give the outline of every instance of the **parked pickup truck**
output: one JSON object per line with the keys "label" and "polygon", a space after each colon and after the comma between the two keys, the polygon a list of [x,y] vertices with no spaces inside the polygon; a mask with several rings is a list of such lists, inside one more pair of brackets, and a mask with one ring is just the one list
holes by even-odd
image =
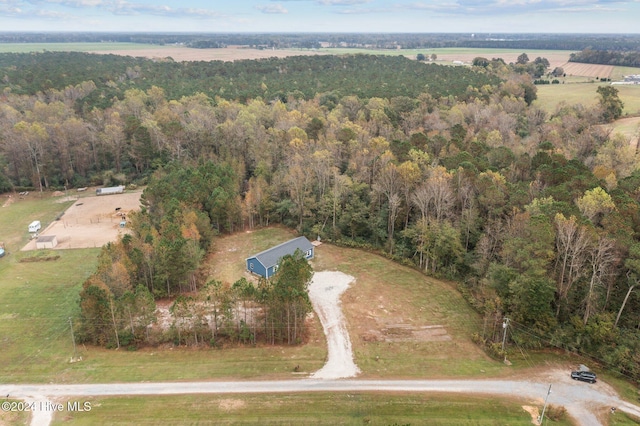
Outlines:
{"label": "parked pickup truck", "polygon": [[596,381],[596,374],[592,372],[586,371],[574,371],[572,372],[571,373],[571,378],[575,380],[586,381],[584,382],[595,383]]}

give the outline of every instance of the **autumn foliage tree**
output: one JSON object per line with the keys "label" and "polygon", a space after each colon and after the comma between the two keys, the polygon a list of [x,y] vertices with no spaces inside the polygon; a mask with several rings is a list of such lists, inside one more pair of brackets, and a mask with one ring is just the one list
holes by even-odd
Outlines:
{"label": "autumn foliage tree", "polygon": [[[303,314],[309,310],[303,288],[280,279],[253,284],[220,282],[205,266],[217,235],[281,223],[308,236],[377,252],[434,276],[453,279],[475,307],[499,326],[503,314],[541,335],[538,346],[550,341],[574,351],[587,348],[596,355],[606,355],[606,347],[636,349],[639,301],[632,270],[640,228],[638,160],[630,140],[593,124],[615,118],[622,108],[613,91],[601,88],[602,103],[596,107],[563,104],[551,113],[532,105],[536,95],[531,75],[548,65],[540,58],[519,65],[479,58],[474,68],[447,68],[400,58],[365,57],[315,57],[235,63],[164,63],[130,59],[101,58],[109,71],[93,69],[94,57],[65,54],[69,66],[46,87],[40,77],[53,54],[16,58],[15,66],[3,68],[0,114],[0,174],[1,188],[43,189],[133,182],[144,185],[141,211],[128,215],[131,234],[103,249],[96,273],[85,282],[80,299],[83,338],[88,342],[115,347],[162,340],[191,345],[238,343],[295,343],[304,340]],[[150,297],[176,300],[173,335],[153,336]],[[631,372],[636,362],[620,348],[615,358]],[[105,78],[86,78],[95,71]],[[533,338],[518,342],[533,345]]]}

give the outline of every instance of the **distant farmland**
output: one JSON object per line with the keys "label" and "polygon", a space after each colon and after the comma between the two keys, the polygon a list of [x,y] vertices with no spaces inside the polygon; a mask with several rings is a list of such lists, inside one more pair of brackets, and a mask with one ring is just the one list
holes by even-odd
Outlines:
{"label": "distant farmland", "polygon": [[605,78],[609,78],[612,74],[614,70],[614,66],[608,65],[589,64],[572,62],[568,62],[561,67],[565,70],[564,71],[567,76],[579,76]]}

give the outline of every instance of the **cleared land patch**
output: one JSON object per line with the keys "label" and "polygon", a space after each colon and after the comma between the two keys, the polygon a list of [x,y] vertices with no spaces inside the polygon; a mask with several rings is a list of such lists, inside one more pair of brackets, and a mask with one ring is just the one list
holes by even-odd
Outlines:
{"label": "cleared land patch", "polygon": [[[127,231],[126,227],[121,227],[120,222],[126,219],[126,214],[131,211],[139,210],[141,190],[120,194],[97,196],[93,195],[77,199],[62,215],[55,220],[40,233],[41,236],[57,236],[58,245],[54,249],[99,247],[111,241],[116,241],[118,237]],[[34,250],[36,246],[35,240],[31,240],[22,250]],[[68,201],[66,198],[60,201]]]}
{"label": "cleared land patch", "polygon": [[462,297],[450,284],[425,276],[418,271],[397,264],[380,256],[362,251],[324,244],[316,248],[315,270],[337,270],[354,277],[357,281],[342,295],[342,309],[346,318],[353,347],[356,364],[363,373],[358,377],[368,378],[379,377],[454,377],[460,375],[502,374],[507,371],[503,365],[490,359],[471,340],[472,333],[480,330],[480,320]]}

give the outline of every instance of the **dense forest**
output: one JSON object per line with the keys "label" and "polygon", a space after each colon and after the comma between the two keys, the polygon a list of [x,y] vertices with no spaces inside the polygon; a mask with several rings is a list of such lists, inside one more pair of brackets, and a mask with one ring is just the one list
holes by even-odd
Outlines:
{"label": "dense forest", "polygon": [[640,67],[640,50],[630,51],[614,51],[606,49],[602,50],[597,50],[589,48],[576,53],[571,53],[569,61],[571,62],[575,62],[596,64],[633,67]]}
{"label": "dense forest", "polygon": [[202,93],[210,97],[244,101],[259,98],[269,101],[277,99],[286,102],[288,98],[309,99],[323,92],[327,103],[334,103],[343,95],[353,95],[365,98],[412,96],[416,93],[426,92],[436,97],[462,97],[469,87],[480,87],[497,84],[498,79],[494,76],[460,67],[454,68],[416,62],[403,57],[355,55],[341,56],[307,56],[226,62],[221,61],[195,62],[159,62],[138,58],[80,53],[47,53],[35,54],[0,54],[0,73],[3,77],[0,87],[14,94],[34,94],[39,92],[46,96],[56,96],[72,86],[77,87],[92,81],[96,89],[76,96],[74,109],[88,111],[95,107],[104,108],[111,105],[114,99],[123,99],[126,89],[133,88],[147,90],[154,86],[161,87],[169,99],[177,99],[197,93]]}
{"label": "dense forest", "polygon": [[[131,216],[133,234],[103,248],[98,270],[82,287],[80,335],[85,341],[112,346],[170,341],[190,344],[257,341],[297,343],[305,336],[295,319],[309,306],[292,282],[304,282],[305,266],[299,265],[261,291],[243,283],[219,283],[202,264],[218,234],[278,223],[337,244],[373,250],[432,276],[451,278],[489,325],[508,317],[520,332],[513,335],[522,348],[560,347],[594,357],[611,368],[640,380],[640,224],[637,144],[594,124],[610,121],[622,110],[615,88],[598,92],[602,102],[595,108],[563,104],[551,115],[531,104],[536,92],[525,64],[507,65],[495,59],[466,71],[389,58],[359,56],[327,60],[327,76],[308,73],[309,57],[267,62],[272,69],[279,64],[323,82],[313,94],[292,86],[283,96],[225,98],[215,93],[242,73],[210,75],[198,85],[176,70],[207,70],[206,64],[141,63],[137,76],[99,81],[75,81],[67,87],[42,87],[43,81],[32,79],[29,93],[17,93],[19,73],[6,74],[0,109],[0,163],[5,186],[36,187],[122,183],[146,184],[140,213]],[[149,336],[155,297],[173,297],[173,326],[169,333]],[[384,76],[366,92],[350,93],[343,84],[354,62],[369,74],[352,76],[355,81]],[[256,73],[266,88],[277,85],[282,73],[260,73],[264,63],[246,64],[246,75]],[[498,336],[478,330],[477,342],[499,353]],[[61,78],[58,71],[31,74],[64,85],[75,69],[70,67]],[[388,86],[398,87],[398,80],[412,89],[383,95]],[[155,80],[149,69],[164,71],[174,79]],[[110,87],[118,94],[102,103],[103,86]],[[125,75],[132,59],[125,58],[117,76]],[[395,78],[386,74],[386,63],[399,69]],[[192,87],[193,93],[177,92],[175,86]]]}
{"label": "dense forest", "polygon": [[386,49],[448,48],[452,47],[557,50],[582,50],[588,48],[600,50],[629,51],[640,50],[640,37],[636,34],[594,34],[498,33],[305,33],[115,33],[34,33],[0,32],[0,43],[45,43],[78,42],[119,42],[144,43],[160,45],[177,44],[198,48],[221,48],[234,45],[250,46],[257,48],[275,48],[279,49],[294,48],[347,47]]}

